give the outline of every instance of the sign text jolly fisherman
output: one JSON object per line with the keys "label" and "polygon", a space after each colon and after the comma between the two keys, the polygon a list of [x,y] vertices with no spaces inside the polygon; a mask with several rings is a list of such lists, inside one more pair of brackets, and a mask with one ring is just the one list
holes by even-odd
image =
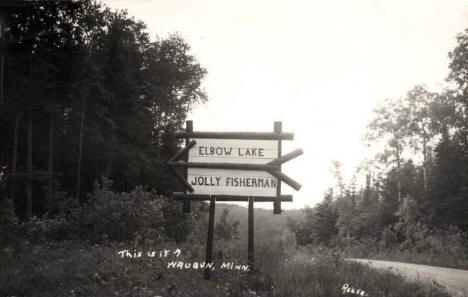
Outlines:
{"label": "sign text jolly fisherman", "polygon": [[[253,269],[254,260],[253,255],[253,202],[274,202],[274,214],[281,214],[281,202],[292,201],[292,195],[281,195],[281,181],[298,190],[302,186],[281,172],[281,164],[286,162],[302,154],[302,150],[299,149],[282,156],[281,147],[282,140],[293,140],[293,133],[282,133],[281,122],[275,122],[274,132],[193,132],[193,121],[187,121],[186,131],[175,135],[185,139],[185,148],[170,159],[168,164],[185,188],[185,193],[173,193],[173,200],[184,200],[184,212],[190,212],[190,201],[211,201],[207,248],[207,261],[211,262],[212,236],[214,225],[214,207],[215,201],[249,201],[249,222],[248,251],[250,267]],[[205,271],[205,278],[209,279],[209,272]],[[184,168],[183,172],[179,172],[177,167]]]}
{"label": "sign text jolly fisherman", "polygon": [[[194,189],[194,193],[213,195],[267,196],[276,196],[277,179],[270,174],[264,171],[225,169],[188,168],[188,181]],[[278,148],[277,141],[265,140],[220,139],[194,139],[196,142],[195,146],[189,152],[189,162],[218,163],[240,164],[244,163],[253,164],[264,164],[277,158],[278,152]]]}

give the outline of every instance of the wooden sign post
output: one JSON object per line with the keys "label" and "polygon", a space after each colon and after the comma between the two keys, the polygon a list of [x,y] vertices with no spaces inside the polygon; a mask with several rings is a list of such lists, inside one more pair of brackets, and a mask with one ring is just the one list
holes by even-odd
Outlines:
{"label": "wooden sign post", "polygon": [[[206,254],[206,263],[212,262],[215,204],[216,200],[221,201],[248,201],[248,261],[251,272],[254,268],[254,202],[273,202],[274,207],[273,214],[281,214],[281,202],[292,202],[292,195],[281,195],[281,181],[298,191],[302,186],[281,172],[280,165],[304,153],[299,149],[282,156],[282,140],[293,140],[293,133],[283,133],[281,122],[274,122],[274,132],[193,132],[193,121],[186,121],[186,132],[177,133],[176,137],[185,139],[185,148],[170,159],[168,164],[176,176],[184,186],[186,192],[180,193],[173,193],[173,199],[183,201],[183,209],[185,213],[190,212],[190,201],[210,201],[209,221]],[[209,270],[205,270],[205,279],[210,279]],[[183,173],[178,171],[177,167],[183,168]]]}

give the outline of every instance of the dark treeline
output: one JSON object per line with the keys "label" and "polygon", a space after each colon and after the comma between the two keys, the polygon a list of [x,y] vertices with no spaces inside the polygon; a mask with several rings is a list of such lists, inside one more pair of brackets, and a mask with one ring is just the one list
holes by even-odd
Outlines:
{"label": "dark treeline", "polygon": [[355,181],[345,185],[341,176],[339,162],[334,163],[334,171],[338,185],[329,191],[322,202],[312,209],[306,210],[307,215],[305,219],[299,222],[291,222],[299,244],[326,244],[334,246],[361,245],[369,246],[373,249],[390,250],[395,248],[408,249],[414,248],[418,252],[429,251],[442,253],[451,246],[466,248],[464,232],[468,231],[468,39],[468,30],[458,36],[456,48],[450,54],[450,72],[447,79],[447,88],[441,92],[433,92],[420,85],[414,87],[402,98],[386,101],[374,111],[365,139],[369,145],[385,144],[385,148],[374,160],[367,162],[359,170],[367,176],[364,188],[359,188]]}
{"label": "dark treeline", "polygon": [[125,11],[112,11],[95,0],[57,1],[31,2],[27,5],[1,7],[4,18],[4,91],[0,101],[1,164],[3,181],[1,203],[5,203],[7,197],[14,203],[17,214],[26,220],[35,215],[54,212],[54,202],[62,196],[73,197],[82,204],[98,179],[103,175],[113,181],[112,188],[116,191],[130,191],[140,184],[163,194],[174,188],[174,182],[167,173],[163,161],[171,156],[179,144],[172,136],[174,131],[181,129],[188,111],[195,103],[206,101],[206,95],[201,87],[201,81],[206,72],[189,52],[189,45],[178,35],[152,41],[146,30],[145,24],[128,16]]}

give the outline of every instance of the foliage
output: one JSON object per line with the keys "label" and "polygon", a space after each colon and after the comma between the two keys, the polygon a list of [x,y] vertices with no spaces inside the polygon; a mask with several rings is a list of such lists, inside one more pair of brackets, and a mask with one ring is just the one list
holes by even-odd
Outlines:
{"label": "foliage", "polygon": [[188,222],[182,217],[166,210],[171,204],[167,198],[158,195],[151,191],[145,191],[141,186],[128,193],[116,193],[110,189],[112,184],[110,180],[103,178],[101,183],[97,183],[93,192],[89,194],[88,202],[82,206],[78,205],[75,199],[70,198],[63,201],[58,205],[58,213],[51,218],[41,218],[34,216],[30,221],[20,224],[14,223],[15,219],[5,217],[11,225],[1,225],[5,230],[9,229],[12,233],[3,232],[0,234],[15,234],[33,243],[41,243],[53,240],[84,240],[97,243],[122,242],[132,242],[149,245],[166,241],[170,239],[181,240],[172,233],[177,228],[182,229],[187,237],[193,228],[190,223],[194,225],[201,224],[200,220],[204,219],[203,213],[200,212],[199,216]]}
{"label": "foliage", "polygon": [[78,224],[83,238],[85,236],[94,241],[107,240],[119,242],[131,240],[145,241],[151,244],[155,242],[161,242],[165,239],[164,230],[164,224],[163,208],[168,202],[165,198],[156,196],[154,193],[144,191],[142,187],[138,187],[130,193],[116,193],[110,190],[111,182],[103,178],[102,184],[97,184],[95,189],[90,195],[86,207],[80,209],[76,215],[72,220],[72,224]]}
{"label": "foliage", "polygon": [[[144,23],[129,16],[126,11],[111,11],[98,1],[91,0],[75,1],[57,1],[53,0],[19,7],[5,8],[8,15],[6,73],[5,80],[5,101],[0,111],[2,142],[0,152],[4,157],[1,166],[7,165],[8,189],[20,217],[27,220],[29,215],[23,215],[25,193],[22,189],[28,179],[24,174],[31,168],[34,181],[31,185],[35,196],[32,207],[33,213],[41,217],[46,211],[51,215],[50,192],[62,191],[84,202],[100,176],[107,176],[113,180],[113,190],[128,192],[141,184],[154,189],[160,194],[166,194],[178,188],[163,162],[175,152],[179,143],[173,136],[174,131],[181,129],[187,114],[194,104],[206,101],[207,97],[201,85],[206,72],[190,53],[190,47],[179,35],[173,34],[164,39],[150,40]],[[32,166],[26,166],[26,154],[20,154],[32,147]],[[32,131],[30,147],[24,139],[28,129]]]}
{"label": "foliage", "polygon": [[[422,263],[455,267],[468,267],[467,249],[468,213],[468,99],[468,62],[468,29],[457,37],[458,44],[450,54],[450,72],[447,79],[450,87],[439,92],[430,91],[425,85],[418,85],[409,90],[402,98],[386,100],[375,108],[364,139],[371,145],[384,141],[385,147],[373,160],[369,161],[355,173],[366,176],[366,185],[357,186],[355,180],[347,184],[342,180],[340,162],[333,162],[336,186],[324,195],[324,201],[306,212],[306,218],[290,222],[291,230],[295,233],[298,245],[326,245],[339,248],[354,256],[374,256]],[[331,209],[336,210],[336,226],[332,219],[327,224],[323,218],[331,218]],[[327,232],[335,227],[337,232]]]}

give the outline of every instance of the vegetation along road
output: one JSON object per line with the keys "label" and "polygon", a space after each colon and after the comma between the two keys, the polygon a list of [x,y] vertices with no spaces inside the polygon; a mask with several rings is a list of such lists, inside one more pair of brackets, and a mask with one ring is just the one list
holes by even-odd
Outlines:
{"label": "vegetation along road", "polygon": [[454,296],[468,297],[468,270],[465,270],[449,268],[432,266],[398,262],[363,259],[350,259],[350,260],[364,263],[376,268],[393,270],[402,274],[410,278],[429,279],[437,281],[440,285],[446,286],[448,291]]}

